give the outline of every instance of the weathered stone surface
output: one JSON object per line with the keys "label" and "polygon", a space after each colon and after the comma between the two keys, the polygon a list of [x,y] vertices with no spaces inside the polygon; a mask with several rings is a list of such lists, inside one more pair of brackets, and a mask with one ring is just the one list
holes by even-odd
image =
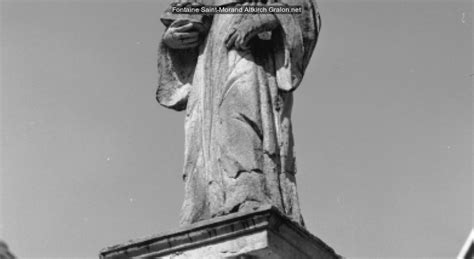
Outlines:
{"label": "weathered stone surface", "polygon": [[236,212],[248,212],[265,205],[272,205],[301,226],[305,226],[300,211],[295,178],[296,171],[291,119],[293,92],[300,84],[318,38],[320,27],[319,14],[314,0],[289,0],[267,1],[241,0],[202,0],[202,4],[251,5],[263,5],[270,4],[303,6],[303,14],[222,14],[206,17],[199,16],[195,18],[167,12],[163,18],[166,29],[159,48],[158,65],[159,74],[157,94],[158,102],[169,109],[186,110],[185,131],[185,157],[183,178],[185,183],[185,195],[180,222],[182,226]]}
{"label": "weathered stone surface", "polygon": [[329,246],[300,226],[282,215],[277,209],[268,207],[249,213],[237,213],[226,216],[197,223],[170,233],[150,237],[107,248],[101,252],[100,257],[104,259],[139,258],[173,258],[177,259],[198,258],[214,259],[221,258],[279,258],[284,259],[288,258],[295,259],[329,259],[340,258]]}
{"label": "weathered stone surface", "polygon": [[14,259],[16,258],[10,251],[7,244],[4,241],[0,240],[0,259]]}

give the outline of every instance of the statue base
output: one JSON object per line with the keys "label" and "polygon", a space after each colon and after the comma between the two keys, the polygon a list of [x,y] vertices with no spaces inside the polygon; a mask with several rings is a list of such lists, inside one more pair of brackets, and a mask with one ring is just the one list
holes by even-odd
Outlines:
{"label": "statue base", "polygon": [[220,258],[275,258],[328,259],[343,258],[335,253],[333,249],[301,227],[284,216],[276,208],[268,207],[248,213],[237,213],[196,223],[176,231],[137,240],[103,249],[100,253],[100,258],[106,259],[131,258],[172,258],[176,259],[195,258],[215,259]]}

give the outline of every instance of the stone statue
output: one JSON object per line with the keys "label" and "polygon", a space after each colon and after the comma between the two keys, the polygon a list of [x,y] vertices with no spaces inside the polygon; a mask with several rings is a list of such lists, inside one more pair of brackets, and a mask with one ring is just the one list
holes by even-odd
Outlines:
{"label": "stone statue", "polygon": [[166,29],[159,47],[158,67],[159,73],[157,99],[162,106],[179,111],[186,110],[185,127],[185,159],[184,166],[185,198],[181,214],[180,224],[184,225],[236,212],[252,211],[262,206],[272,205],[298,224],[304,226],[299,204],[295,179],[296,172],[291,120],[291,112],[293,101],[293,92],[300,84],[316,44],[320,28],[319,14],[314,0],[194,0],[190,5],[238,6],[265,5],[279,6],[300,5],[303,10],[301,14],[282,14],[270,13],[248,14],[185,15],[167,12],[162,19]]}

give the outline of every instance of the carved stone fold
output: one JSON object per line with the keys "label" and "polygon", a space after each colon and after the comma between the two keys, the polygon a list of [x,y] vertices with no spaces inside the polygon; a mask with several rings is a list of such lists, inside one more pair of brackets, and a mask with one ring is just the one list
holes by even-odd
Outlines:
{"label": "carved stone fold", "polygon": [[[157,95],[158,102],[167,108],[186,111],[185,128],[185,153],[183,174],[185,193],[180,222],[182,226],[236,212],[250,212],[259,207],[268,205],[273,206],[296,223],[304,226],[298,199],[295,174],[296,170],[291,117],[294,90],[300,85],[318,38],[321,23],[316,5],[313,0],[278,0],[279,5],[299,5],[303,7],[301,14],[219,14],[196,22],[181,14],[165,13],[163,21],[167,28],[159,48],[158,67],[159,73]],[[185,49],[185,39],[192,37],[190,31],[178,31],[188,23],[195,25],[200,37],[199,45]],[[245,4],[246,0],[226,0],[227,5]],[[256,37],[266,33],[267,37]],[[214,2],[206,0],[202,3]]]}

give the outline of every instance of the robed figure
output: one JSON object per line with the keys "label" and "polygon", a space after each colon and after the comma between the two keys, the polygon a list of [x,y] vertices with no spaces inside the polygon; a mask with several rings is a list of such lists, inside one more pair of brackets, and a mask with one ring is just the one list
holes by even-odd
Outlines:
{"label": "robed figure", "polygon": [[183,177],[185,184],[185,199],[182,207],[180,223],[184,225],[235,212],[251,211],[270,204],[297,223],[304,225],[299,205],[295,177],[296,171],[291,119],[293,92],[300,84],[317,41],[320,27],[320,20],[316,4],[311,0],[250,1],[240,0],[205,0],[194,4],[224,6],[273,5],[288,6],[301,5],[302,14],[272,14],[268,13],[252,14],[221,14],[198,16],[166,13],[162,20],[166,27],[159,49],[158,67],[159,73],[157,100],[162,106],[179,111],[185,110],[185,156]]}

